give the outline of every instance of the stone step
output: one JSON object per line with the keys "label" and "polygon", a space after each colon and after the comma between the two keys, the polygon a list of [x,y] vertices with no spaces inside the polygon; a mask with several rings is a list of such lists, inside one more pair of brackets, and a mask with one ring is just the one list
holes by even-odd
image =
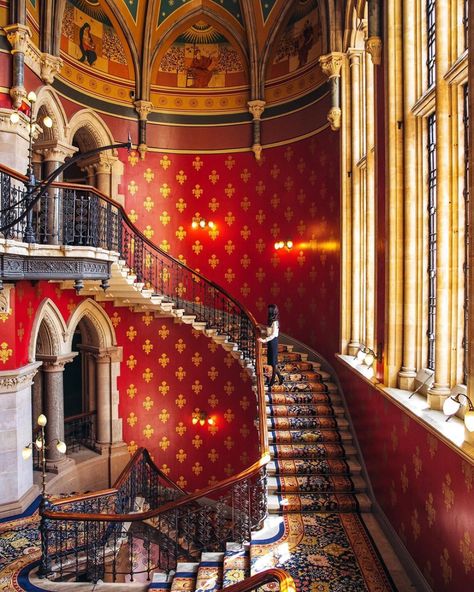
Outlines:
{"label": "stone step", "polygon": [[221,589],[223,572],[223,565],[224,553],[203,552],[201,556],[201,560],[198,568],[195,587],[195,592],[214,592]]}
{"label": "stone step", "polygon": [[272,444],[269,446],[271,458],[280,460],[283,459],[305,459],[336,458],[344,458],[356,456],[357,452],[354,446],[350,444],[344,446],[341,444],[332,444],[304,444],[300,445],[296,444]]}
{"label": "stone step", "polygon": [[285,474],[284,476],[275,476],[269,475],[267,478],[267,488],[269,493],[273,494],[277,492],[282,493],[335,492],[341,493],[352,492],[365,492],[367,488],[365,480],[359,475],[355,475],[351,477],[347,475],[327,475],[317,474],[294,476],[289,476]]}
{"label": "stone step", "polygon": [[306,417],[267,417],[267,425],[269,430],[298,429],[312,429],[316,428],[325,429],[338,429],[347,430],[349,427],[349,423],[345,418],[337,417]]}
{"label": "stone step", "polygon": [[222,587],[224,588],[242,581],[249,576],[250,570],[250,559],[249,546],[248,544],[242,545],[235,543],[227,543],[223,564],[223,582]]}
{"label": "stone step", "polygon": [[346,414],[344,408],[337,406],[332,406],[329,404],[307,405],[300,405],[297,404],[293,405],[274,405],[266,407],[267,417],[306,417],[329,416],[342,417]]}
{"label": "stone step", "polygon": [[195,562],[179,562],[176,568],[176,572],[174,576],[170,590],[173,592],[194,592],[199,563]]}
{"label": "stone step", "polygon": [[268,495],[268,510],[270,514],[320,512],[370,512],[372,507],[372,502],[366,493],[348,494],[321,494],[282,494]]}
{"label": "stone step", "polygon": [[318,460],[314,459],[292,459],[272,460],[267,465],[267,472],[269,476],[276,475],[283,475],[287,476],[296,475],[310,475],[315,473],[336,475],[341,474],[349,474],[354,477],[360,474],[362,470],[360,463],[355,458],[347,458],[345,459],[322,459]]}
{"label": "stone step", "polygon": [[268,435],[269,443],[288,444],[301,444],[323,442],[339,442],[348,443],[352,442],[352,435],[348,430],[325,429],[321,429],[304,430],[280,430],[270,431]]}

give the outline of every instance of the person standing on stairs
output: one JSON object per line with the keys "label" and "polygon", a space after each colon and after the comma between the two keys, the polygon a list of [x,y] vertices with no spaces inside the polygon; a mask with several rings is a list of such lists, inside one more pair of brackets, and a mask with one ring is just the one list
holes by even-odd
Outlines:
{"label": "person standing on stairs", "polygon": [[273,385],[278,375],[280,385],[283,383],[284,379],[277,366],[278,362],[278,348],[279,326],[279,313],[277,305],[271,303],[268,307],[268,316],[266,330],[267,336],[258,338],[261,343],[267,343],[267,364],[272,367],[272,373],[268,382],[269,390]]}

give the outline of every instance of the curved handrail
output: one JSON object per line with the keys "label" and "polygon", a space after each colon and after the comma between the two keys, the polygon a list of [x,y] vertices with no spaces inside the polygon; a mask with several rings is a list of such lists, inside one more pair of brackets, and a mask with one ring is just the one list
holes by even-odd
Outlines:
{"label": "curved handrail", "polygon": [[283,569],[277,568],[272,568],[258,573],[238,583],[226,587],[226,592],[250,592],[267,583],[274,582],[278,582],[280,592],[296,592],[296,585],[291,575]]}
{"label": "curved handrail", "polygon": [[[103,513],[97,514],[82,512],[63,512],[47,509],[44,510],[43,515],[47,518],[53,520],[63,520],[61,519],[97,522],[133,522],[147,520],[198,500],[221,491],[241,481],[257,475],[262,467],[266,465],[270,459],[270,455],[265,455],[248,468],[214,485],[199,490],[191,494],[187,494],[180,498],[171,502],[166,503],[158,508],[141,512],[125,514],[109,514]],[[106,495],[115,493],[117,489],[113,488],[71,498],[64,498],[54,503],[55,507],[92,498],[99,495]],[[132,458],[127,468],[134,462]]]}

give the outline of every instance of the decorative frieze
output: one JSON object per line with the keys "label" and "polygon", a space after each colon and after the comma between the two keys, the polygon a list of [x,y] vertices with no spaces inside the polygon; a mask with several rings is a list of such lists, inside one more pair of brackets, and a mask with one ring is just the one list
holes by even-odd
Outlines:
{"label": "decorative frieze", "polygon": [[84,259],[40,257],[25,257],[2,254],[0,257],[0,278],[6,280],[15,280],[28,279],[32,280],[49,279],[95,279],[99,280],[110,277],[110,263],[105,261],[99,261],[92,259]]}
{"label": "decorative frieze", "polygon": [[21,368],[12,370],[0,371],[0,394],[18,392],[30,386],[37,371],[41,363],[36,361],[35,363],[29,364]]}

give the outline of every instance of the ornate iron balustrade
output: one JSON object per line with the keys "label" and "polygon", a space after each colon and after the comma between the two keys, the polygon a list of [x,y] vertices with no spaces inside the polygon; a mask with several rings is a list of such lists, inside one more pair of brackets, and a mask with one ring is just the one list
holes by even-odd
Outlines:
{"label": "ornate iron balustrade", "polygon": [[[127,576],[132,582],[138,574],[145,574],[149,580],[153,570],[173,570],[179,560],[197,560],[202,551],[219,551],[226,541],[242,542],[250,540],[251,531],[261,524],[266,515],[266,458],[256,463],[249,469],[214,486],[186,496],[169,480],[163,483],[150,478],[150,461],[146,451],[139,451],[130,464],[125,477],[120,479],[115,489],[55,503],[44,511],[44,540],[42,573],[48,577],[65,578],[78,575],[91,581],[121,581]],[[154,474],[159,473],[160,481],[165,476],[152,464]]]}
{"label": "ornate iron balustrade", "polygon": [[68,452],[76,450],[82,447],[93,449],[96,441],[96,419],[97,413],[94,411],[65,418],[64,425],[65,432],[64,437]]}

